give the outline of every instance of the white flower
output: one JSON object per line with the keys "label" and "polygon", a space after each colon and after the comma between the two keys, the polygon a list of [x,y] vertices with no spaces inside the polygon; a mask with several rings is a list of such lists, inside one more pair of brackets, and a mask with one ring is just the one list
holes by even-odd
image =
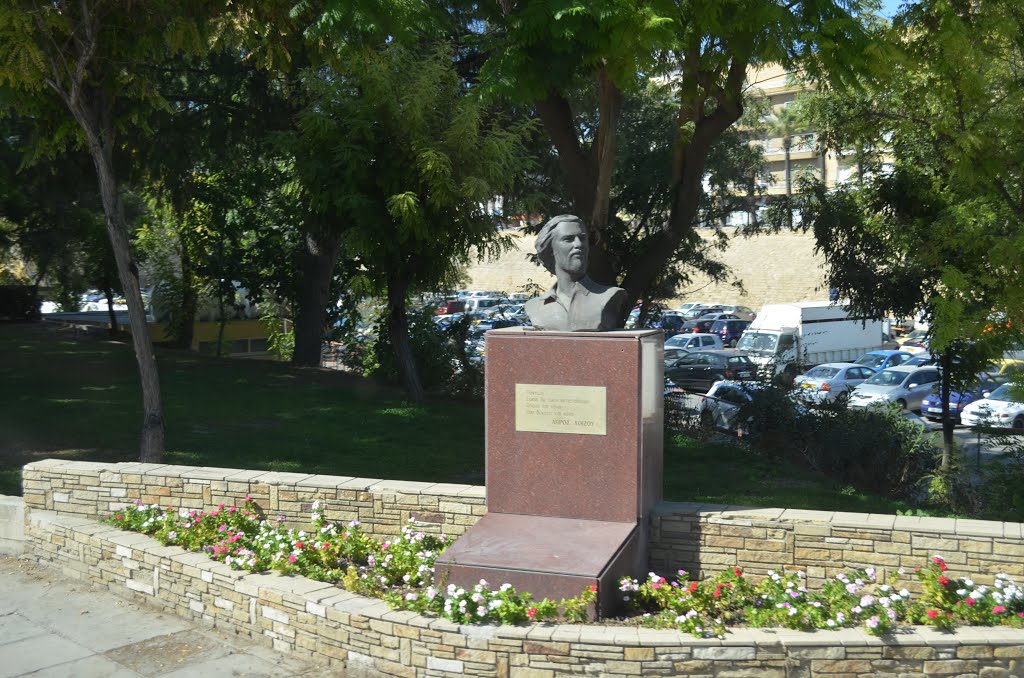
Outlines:
{"label": "white flower", "polygon": [[320,500],[317,500],[313,502],[312,506],[312,510],[315,511],[319,511],[321,505],[319,501]]}
{"label": "white flower", "polygon": [[899,595],[903,598],[909,598],[911,594],[910,593],[908,589],[904,588],[900,590]]}
{"label": "white flower", "polygon": [[487,610],[487,608],[483,606],[478,606],[477,609],[477,615],[481,617],[482,617],[486,616]]}
{"label": "white flower", "polygon": [[826,621],[826,625],[829,627],[834,627],[836,624],[835,620],[829,619]]}
{"label": "white flower", "polygon": [[493,610],[498,608],[502,606],[503,601],[499,599],[493,599],[488,603],[488,607]]}

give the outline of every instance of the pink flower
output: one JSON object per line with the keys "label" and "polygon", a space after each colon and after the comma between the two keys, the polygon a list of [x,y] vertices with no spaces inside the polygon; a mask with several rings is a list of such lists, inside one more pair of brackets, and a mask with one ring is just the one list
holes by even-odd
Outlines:
{"label": "pink flower", "polygon": [[530,620],[535,620],[539,611],[536,607],[532,607],[527,610],[527,615]]}
{"label": "pink flower", "polygon": [[938,617],[939,615],[939,611],[934,609],[929,609],[926,613],[928,619],[934,619]]}
{"label": "pink flower", "polygon": [[225,524],[223,524],[218,527],[218,532],[222,533],[227,529],[227,525]]}
{"label": "pink flower", "polygon": [[992,610],[993,614],[1001,614],[1006,611],[1006,607],[999,605],[992,607]]}
{"label": "pink flower", "polygon": [[290,555],[288,558],[288,559],[290,563],[294,563],[297,561],[297,557],[294,555]]}
{"label": "pink flower", "polygon": [[971,607],[975,604],[976,600],[970,597],[969,597],[964,599],[964,603],[965,602],[967,606]]}

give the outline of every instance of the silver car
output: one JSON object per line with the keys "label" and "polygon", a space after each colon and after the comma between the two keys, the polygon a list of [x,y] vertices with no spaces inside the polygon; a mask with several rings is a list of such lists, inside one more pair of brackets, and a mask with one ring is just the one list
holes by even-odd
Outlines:
{"label": "silver car", "polygon": [[810,370],[805,374],[797,376],[794,383],[798,397],[814,402],[831,402],[847,400],[853,389],[875,374],[875,370],[859,364],[838,362],[822,364]]}
{"label": "silver car", "polygon": [[939,370],[934,367],[913,367],[897,366],[880,371],[855,388],[849,399],[849,407],[860,407],[879,406],[894,403],[906,410],[920,410],[924,398],[932,392],[934,384],[940,380]]}

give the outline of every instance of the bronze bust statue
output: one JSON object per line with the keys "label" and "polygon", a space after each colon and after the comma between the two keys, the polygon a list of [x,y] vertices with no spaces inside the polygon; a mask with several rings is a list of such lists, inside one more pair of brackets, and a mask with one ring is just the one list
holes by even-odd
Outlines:
{"label": "bronze bust statue", "polygon": [[551,219],[543,226],[536,239],[535,249],[541,262],[556,278],[556,284],[543,295],[526,302],[525,309],[534,328],[542,330],[573,331],[605,331],[618,328],[621,309],[626,297],[626,291],[621,288],[602,285],[593,281],[586,275],[589,250],[587,227],[580,218],[573,215],[559,215]]}

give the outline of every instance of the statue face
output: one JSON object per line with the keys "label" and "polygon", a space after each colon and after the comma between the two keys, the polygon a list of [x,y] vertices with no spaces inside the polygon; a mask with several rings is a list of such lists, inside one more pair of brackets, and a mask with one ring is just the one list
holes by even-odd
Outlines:
{"label": "statue face", "polygon": [[586,275],[588,258],[588,236],[585,228],[581,223],[573,221],[566,221],[558,224],[553,235],[551,247],[556,271],[563,270],[569,274],[574,281],[582,278]]}

